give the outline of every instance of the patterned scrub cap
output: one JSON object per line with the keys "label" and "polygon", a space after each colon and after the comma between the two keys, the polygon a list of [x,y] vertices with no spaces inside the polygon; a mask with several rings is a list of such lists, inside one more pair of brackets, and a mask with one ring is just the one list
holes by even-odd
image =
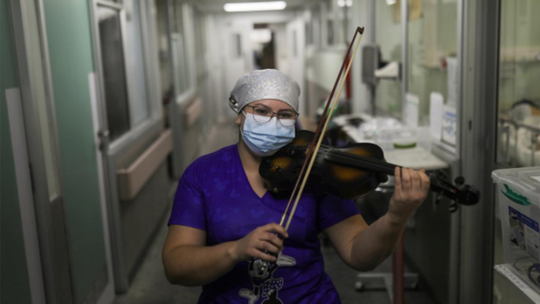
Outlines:
{"label": "patterned scrub cap", "polygon": [[274,69],[265,69],[263,70],[256,70],[240,78],[231,92],[229,99],[229,104],[232,110],[238,113],[248,104],[255,101],[266,99],[273,99],[282,101],[288,104],[298,113],[300,89],[299,85],[295,80],[279,71]]}

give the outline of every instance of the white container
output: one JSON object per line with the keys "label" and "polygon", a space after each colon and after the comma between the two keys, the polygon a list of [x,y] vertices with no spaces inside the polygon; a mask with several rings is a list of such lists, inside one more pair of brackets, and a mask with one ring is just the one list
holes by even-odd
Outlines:
{"label": "white container", "polygon": [[430,129],[427,127],[408,127],[405,126],[397,128],[383,128],[378,131],[375,142],[385,151],[390,151],[396,149],[409,149],[419,147],[423,149],[429,153],[431,150],[431,140]]}
{"label": "white container", "polygon": [[497,185],[496,195],[499,208],[502,230],[502,239],[504,250],[505,264],[521,278],[540,292],[540,177],[540,167],[527,167],[523,168],[503,169],[493,171],[492,176],[493,180]]}

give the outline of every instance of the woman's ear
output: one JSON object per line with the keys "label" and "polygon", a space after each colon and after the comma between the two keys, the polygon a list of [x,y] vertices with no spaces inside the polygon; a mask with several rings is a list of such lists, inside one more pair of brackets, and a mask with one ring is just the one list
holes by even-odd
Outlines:
{"label": "woman's ear", "polygon": [[236,119],[236,124],[240,126],[241,124],[241,114],[238,114],[237,121]]}

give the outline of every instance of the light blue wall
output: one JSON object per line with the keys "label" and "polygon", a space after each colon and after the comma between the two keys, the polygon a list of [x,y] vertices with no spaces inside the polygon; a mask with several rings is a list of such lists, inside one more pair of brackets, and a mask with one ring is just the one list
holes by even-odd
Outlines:
{"label": "light blue wall", "polygon": [[19,85],[13,41],[9,6],[6,1],[0,1],[0,120],[0,246],[1,250],[0,257],[0,302],[22,304],[31,302],[27,264],[25,256],[25,247],[23,241],[23,237],[20,208],[15,177],[15,171],[5,93],[6,89],[18,87]]}
{"label": "light blue wall", "polygon": [[45,17],[55,103],[61,161],[63,191],[66,209],[67,226],[70,248],[76,302],[80,303],[90,292],[106,267],[106,259],[96,159],[88,78],[89,73],[94,72],[88,0],[50,0],[44,2]]}

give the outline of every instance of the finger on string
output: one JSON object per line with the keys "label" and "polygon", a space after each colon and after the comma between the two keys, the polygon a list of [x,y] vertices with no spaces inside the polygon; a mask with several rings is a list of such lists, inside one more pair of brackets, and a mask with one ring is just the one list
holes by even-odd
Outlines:
{"label": "finger on string", "polygon": [[422,168],[419,170],[422,183],[422,188],[425,189],[429,189],[430,185],[430,177],[426,174],[426,170],[423,168]]}
{"label": "finger on string", "polygon": [[410,173],[411,181],[411,185],[412,189],[421,189],[421,185],[420,174],[415,170],[411,170]]}
{"label": "finger on string", "polygon": [[396,166],[394,170],[395,184],[395,193],[396,193],[400,194],[402,189],[401,176],[401,168],[398,166]]}
{"label": "finger on string", "polygon": [[403,168],[402,171],[402,182],[404,190],[406,191],[410,190],[411,184],[411,177],[409,171],[411,169],[405,168]]}

